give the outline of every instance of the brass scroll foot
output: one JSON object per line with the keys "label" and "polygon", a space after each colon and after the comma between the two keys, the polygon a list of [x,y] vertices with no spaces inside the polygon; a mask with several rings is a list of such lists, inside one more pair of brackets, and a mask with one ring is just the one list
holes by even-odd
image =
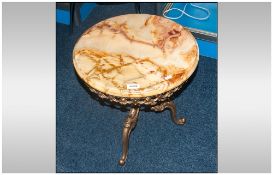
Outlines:
{"label": "brass scroll foot", "polygon": [[128,117],[124,120],[124,123],[122,137],[122,155],[119,161],[119,165],[123,166],[125,163],[127,157],[128,151],[129,138],[131,131],[135,126],[137,122],[139,112],[139,108],[132,108],[129,113]]}
{"label": "brass scroll foot", "polygon": [[176,109],[175,104],[171,101],[167,102],[165,102],[163,103],[152,107],[151,109],[155,111],[162,111],[167,108],[170,109],[171,113],[171,118],[174,123],[178,125],[182,125],[185,124],[186,120],[184,117],[180,118],[176,118]]}

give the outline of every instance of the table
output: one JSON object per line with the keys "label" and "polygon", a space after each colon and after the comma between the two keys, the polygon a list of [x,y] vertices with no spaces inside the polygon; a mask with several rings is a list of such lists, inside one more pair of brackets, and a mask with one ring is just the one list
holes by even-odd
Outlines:
{"label": "table", "polygon": [[130,109],[128,116],[124,120],[122,135],[122,154],[118,164],[124,165],[127,158],[130,133],[137,123],[139,113],[142,107],[150,109],[154,111],[162,111],[169,108],[171,112],[171,118],[175,124],[181,125],[185,124],[185,118],[177,118],[175,104],[170,100],[173,93],[179,90],[193,73],[198,65],[199,57],[199,50],[195,39],[191,33],[180,25],[172,21],[159,16],[144,14],[128,14],[110,18],[100,22],[85,31],[76,43],[73,52],[73,61],[74,67],[78,76],[92,92],[97,94],[99,98],[122,107],[126,107]]}

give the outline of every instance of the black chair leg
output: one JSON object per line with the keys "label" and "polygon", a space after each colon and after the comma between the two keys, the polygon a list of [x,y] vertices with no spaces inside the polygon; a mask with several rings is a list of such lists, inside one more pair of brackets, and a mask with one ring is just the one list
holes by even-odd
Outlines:
{"label": "black chair leg", "polygon": [[140,14],[141,13],[140,8],[140,3],[135,3],[135,9],[138,14]]}
{"label": "black chair leg", "polygon": [[81,22],[80,15],[80,7],[81,7],[80,3],[73,3],[75,4],[74,9],[74,26],[79,26]]}
{"label": "black chair leg", "polygon": [[155,14],[159,16],[161,16],[160,5],[160,3],[155,3]]}
{"label": "black chair leg", "polygon": [[74,19],[75,7],[75,3],[70,3],[70,32],[73,33],[74,23]]}

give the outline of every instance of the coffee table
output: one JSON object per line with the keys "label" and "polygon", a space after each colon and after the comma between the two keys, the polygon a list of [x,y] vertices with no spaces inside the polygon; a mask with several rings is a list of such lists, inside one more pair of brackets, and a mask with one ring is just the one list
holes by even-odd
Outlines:
{"label": "coffee table", "polygon": [[142,107],[148,108],[154,111],[162,111],[169,108],[171,112],[171,118],[176,125],[183,125],[185,122],[185,118],[177,118],[175,104],[170,100],[173,93],[179,90],[196,69],[199,59],[199,52],[197,42],[191,33],[180,25],[168,19],[159,16],[144,14],[128,14],[110,18],[100,22],[90,28],[83,33],[76,43],[73,52],[73,62],[75,70],[79,77],[92,92],[98,95],[101,99],[130,109],[128,116],[124,120],[122,135],[122,154],[118,164],[124,165],[127,158],[128,151],[129,137],[132,130],[136,125],[139,113]]}

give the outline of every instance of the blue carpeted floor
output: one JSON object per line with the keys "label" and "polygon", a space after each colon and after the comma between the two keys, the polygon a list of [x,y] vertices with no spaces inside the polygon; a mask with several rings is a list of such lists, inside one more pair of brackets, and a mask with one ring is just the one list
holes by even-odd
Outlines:
{"label": "blue carpeted floor", "polygon": [[[81,34],[85,30],[90,26],[100,21],[109,17],[127,13],[135,13],[133,3],[113,6],[99,6],[94,9],[87,20],[71,34],[69,34],[69,27],[63,25],[57,24],[57,125],[57,138],[56,171],[59,172],[217,172],[217,60],[204,57],[200,57],[199,65],[193,77],[181,93],[177,95],[174,101],[177,107],[177,114],[187,117],[187,123],[183,126],[177,126],[171,121],[169,111],[165,111],[161,113],[147,112],[141,111],[137,125],[131,135],[129,152],[127,161],[124,167],[117,165],[121,154],[121,135],[124,118],[128,113],[108,106],[101,105],[82,85],[75,74],[72,63],[72,49],[77,39]],[[148,4],[144,4],[143,13],[154,13],[149,11]]]}

